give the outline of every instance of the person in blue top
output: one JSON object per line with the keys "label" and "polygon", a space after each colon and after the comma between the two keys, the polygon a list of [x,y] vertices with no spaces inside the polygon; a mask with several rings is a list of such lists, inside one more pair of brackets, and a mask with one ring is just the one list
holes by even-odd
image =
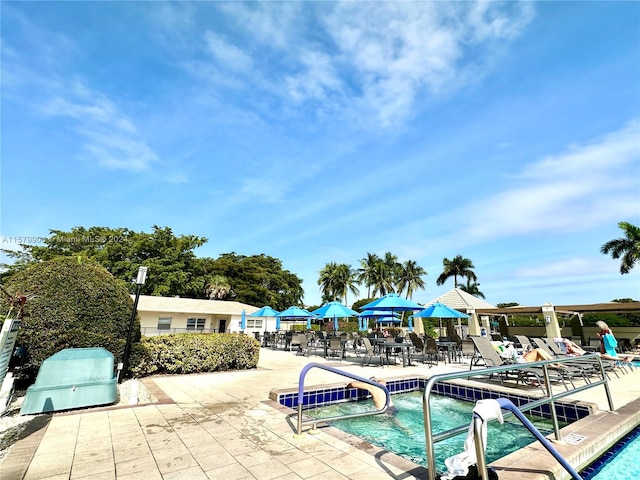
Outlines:
{"label": "person in blue top", "polygon": [[619,357],[616,350],[617,345],[617,341],[608,325],[603,321],[597,321],[596,324],[600,330],[598,333],[601,341],[600,350],[603,358],[609,358],[615,360],[621,360],[625,362],[630,362],[633,357],[629,356],[622,358]]}

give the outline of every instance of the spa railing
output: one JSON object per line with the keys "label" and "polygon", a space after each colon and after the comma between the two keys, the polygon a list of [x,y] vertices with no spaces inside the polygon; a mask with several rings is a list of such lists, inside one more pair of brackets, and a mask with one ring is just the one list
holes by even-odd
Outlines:
{"label": "spa railing", "polygon": [[[436,480],[435,455],[434,444],[468,431],[468,425],[464,425],[436,434],[431,433],[433,427],[430,408],[430,396],[435,383],[451,380],[496,374],[530,369],[534,367],[541,367],[543,372],[543,378],[547,396],[518,407],[520,412],[525,412],[549,403],[552,421],[556,440],[561,440],[560,432],[555,405],[555,401],[582,391],[602,385],[604,386],[610,411],[614,410],[611,394],[602,362],[598,355],[591,354],[580,357],[557,358],[552,360],[521,364],[517,363],[496,367],[491,367],[461,372],[435,375],[429,378],[425,387],[423,398],[423,411],[427,461],[429,480]],[[549,366],[564,363],[594,365],[594,359],[599,367],[600,379],[584,385],[572,388],[560,393],[554,393],[550,385]],[[486,480],[486,464],[483,450],[482,455],[478,455],[478,467],[484,467]]]}
{"label": "spa railing", "polygon": [[[308,363],[302,370],[299,377],[298,394],[297,434],[298,436],[302,435],[302,427],[305,425],[312,425],[312,429],[315,430],[318,423],[329,423],[334,421],[373,415],[382,414],[387,410],[390,404],[390,393],[386,386],[372,380],[322,364],[316,363]],[[385,404],[382,409],[364,412],[321,418],[317,418],[303,419],[304,393],[304,385],[306,374],[313,368],[317,368],[328,371],[355,380],[363,382],[382,389],[385,393],[386,399]]]}

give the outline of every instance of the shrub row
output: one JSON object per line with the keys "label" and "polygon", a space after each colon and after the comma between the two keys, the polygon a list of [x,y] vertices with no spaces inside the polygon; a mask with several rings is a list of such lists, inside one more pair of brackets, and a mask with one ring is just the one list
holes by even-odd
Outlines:
{"label": "shrub row", "polygon": [[259,342],[250,336],[230,333],[214,334],[182,333],[142,338],[140,342],[133,346],[130,362],[130,372],[133,376],[140,377],[157,374],[185,374],[226,370],[254,369],[258,363],[260,347]]}

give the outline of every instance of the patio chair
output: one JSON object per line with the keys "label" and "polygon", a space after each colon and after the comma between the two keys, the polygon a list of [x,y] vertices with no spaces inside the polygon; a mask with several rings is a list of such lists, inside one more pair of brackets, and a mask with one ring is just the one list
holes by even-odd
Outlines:
{"label": "patio chair", "polygon": [[365,362],[368,366],[369,365],[373,357],[379,358],[381,367],[384,367],[385,354],[383,350],[376,353],[371,343],[369,338],[363,337],[362,339],[365,349],[365,351],[363,355],[362,366],[365,366]]}
{"label": "patio chair", "polygon": [[303,353],[304,355],[303,348],[303,344],[305,347],[307,342],[305,334],[292,334],[289,342],[289,346],[290,352],[296,350],[296,355]]}
{"label": "patio chair", "polygon": [[468,357],[470,361],[471,362],[472,362],[476,355],[476,350],[473,342],[471,341],[463,340],[460,346],[461,355],[464,359],[464,357]]}
{"label": "patio chair", "polygon": [[343,354],[343,344],[340,336],[332,336],[329,340],[329,345],[328,356],[338,356],[342,362]]}
{"label": "patio chair", "polygon": [[409,332],[409,338],[413,346],[413,353],[421,357],[424,364],[425,362],[424,343],[420,337],[414,332]]}
{"label": "patio chair", "polygon": [[435,365],[437,365],[441,352],[437,344],[436,340],[432,337],[427,336],[425,340],[425,347],[424,352],[426,356],[435,359]]}

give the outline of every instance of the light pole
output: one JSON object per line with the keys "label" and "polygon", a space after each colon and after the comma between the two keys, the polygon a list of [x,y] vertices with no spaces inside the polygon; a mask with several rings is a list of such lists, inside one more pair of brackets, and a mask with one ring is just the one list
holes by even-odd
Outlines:
{"label": "light pole", "polygon": [[118,380],[118,383],[121,383],[128,369],[128,367],[131,345],[131,337],[139,299],[141,286],[144,285],[147,274],[147,267],[141,266],[140,265],[135,282],[137,286],[133,309],[130,320],[123,359],[120,369]]}

